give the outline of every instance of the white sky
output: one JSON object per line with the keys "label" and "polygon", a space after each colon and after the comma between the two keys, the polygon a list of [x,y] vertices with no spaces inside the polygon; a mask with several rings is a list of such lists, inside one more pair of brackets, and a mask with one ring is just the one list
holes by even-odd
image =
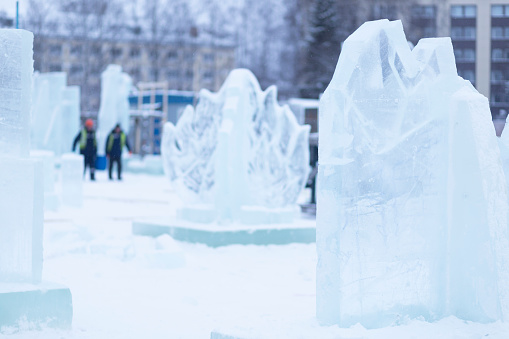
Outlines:
{"label": "white sky", "polygon": [[[0,11],[5,11],[10,17],[14,17],[15,16],[16,8],[16,0],[0,0]],[[23,13],[27,10],[24,7],[28,1],[25,0],[19,0],[20,12]]]}

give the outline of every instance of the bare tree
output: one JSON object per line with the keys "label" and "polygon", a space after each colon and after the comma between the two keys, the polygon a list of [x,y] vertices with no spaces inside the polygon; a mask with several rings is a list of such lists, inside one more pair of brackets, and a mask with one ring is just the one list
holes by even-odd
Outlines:
{"label": "bare tree", "polygon": [[26,28],[33,32],[34,36],[34,43],[33,47],[34,53],[34,69],[40,71],[42,66],[43,58],[46,53],[48,45],[45,39],[50,31],[56,26],[56,21],[51,18],[51,14],[54,9],[53,2],[45,0],[28,0],[26,18],[25,22]]}
{"label": "bare tree", "polygon": [[82,106],[82,111],[96,111],[99,104],[98,100],[100,91],[100,74],[112,59],[111,48],[115,46],[115,42],[123,38],[124,28],[123,23],[125,19],[121,4],[115,0],[59,0],[58,7],[62,24],[61,31],[69,42],[71,53],[77,58],[77,62],[72,64],[69,69],[69,83],[81,86]]}

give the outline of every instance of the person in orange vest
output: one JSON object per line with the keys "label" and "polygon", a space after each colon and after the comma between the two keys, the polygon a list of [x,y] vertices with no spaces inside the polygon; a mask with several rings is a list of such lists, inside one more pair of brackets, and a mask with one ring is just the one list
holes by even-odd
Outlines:
{"label": "person in orange vest", "polygon": [[78,133],[75,139],[73,144],[72,151],[74,151],[78,142],[80,146],[80,152],[84,157],[84,176],[87,168],[89,166],[90,174],[90,180],[95,181],[95,166],[97,151],[97,142],[94,127],[94,123],[92,119],[86,119],[84,128]]}
{"label": "person in orange vest", "polygon": [[107,157],[109,160],[109,179],[113,181],[112,173],[113,163],[117,163],[117,176],[118,180],[122,180],[122,175],[121,177],[122,169],[122,162],[121,157],[124,146],[128,149],[131,155],[131,149],[128,142],[125,134],[118,123],[110,133],[107,139],[105,152]]}

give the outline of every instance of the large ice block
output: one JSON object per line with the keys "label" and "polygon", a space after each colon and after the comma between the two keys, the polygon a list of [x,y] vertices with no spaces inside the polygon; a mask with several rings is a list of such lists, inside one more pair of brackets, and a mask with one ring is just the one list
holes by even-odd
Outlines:
{"label": "large ice block", "polygon": [[73,207],[81,207],[83,203],[83,183],[84,161],[83,156],[73,153],[67,153],[62,155],[61,160],[61,174],[62,204]]}
{"label": "large ice block", "polygon": [[51,151],[33,150],[29,152],[32,159],[37,159],[42,162],[44,183],[44,209],[53,211],[58,209],[59,203],[59,199],[57,194],[55,190],[55,154]]}
{"label": "large ice block", "polygon": [[79,86],[68,86],[63,89],[63,96],[61,120],[60,129],[61,127],[61,135],[60,154],[67,153],[71,149],[74,139],[80,128],[80,122],[81,110],[80,108],[81,94]]}
{"label": "large ice block", "polygon": [[398,323],[402,319],[420,317],[431,321],[451,314],[466,320],[486,322],[509,317],[508,273],[507,200],[504,177],[488,102],[470,84],[457,75],[452,45],[449,38],[422,39],[412,51],[408,46],[400,21],[381,20],[364,24],[345,41],[333,78],[321,99],[320,108],[317,231],[317,317],[321,323],[350,326],[358,322],[367,327],[380,327]]}
{"label": "large ice block", "polygon": [[[68,143],[65,147],[62,132],[63,128],[71,128],[74,126],[64,126],[63,113],[64,92],[66,88],[67,76],[65,72],[54,72],[52,73],[36,73],[34,76],[32,114],[32,149],[40,149],[53,151],[56,155],[60,155],[64,149],[69,150],[73,143]],[[72,133],[77,133],[77,130],[73,130]]]}
{"label": "large ice block", "polygon": [[48,326],[69,326],[72,319],[72,300],[68,289],[41,282],[43,262],[43,210],[45,190],[51,189],[52,183],[50,174],[47,181],[44,180],[43,159],[48,159],[46,155],[29,157],[30,141],[30,115],[32,76],[33,71],[32,50],[33,34],[22,30],[0,30],[0,327],[8,326],[17,327],[23,322],[27,323],[43,322]]}
{"label": "large ice block", "polygon": [[30,123],[31,85],[33,69],[32,49],[33,37],[32,33],[24,30],[0,29],[0,141],[0,155],[19,156],[28,157],[30,146]]}
{"label": "large ice block", "polygon": [[23,158],[0,157],[0,282],[40,282],[42,272],[42,242],[44,186],[43,188],[42,162],[33,159]]}
{"label": "large ice block", "polygon": [[98,155],[103,156],[105,151],[106,138],[116,124],[120,124],[124,132],[127,134],[129,130],[129,103],[128,98],[130,90],[132,86],[132,80],[126,73],[122,72],[121,66],[117,65],[109,65],[101,75],[101,101],[98,116],[98,128],[97,132],[98,146]]}
{"label": "large ice block", "polygon": [[[239,221],[252,214],[253,207],[277,208],[286,213],[293,207],[301,190],[306,182],[309,169],[309,126],[300,126],[288,106],[280,106],[277,101],[277,90],[274,85],[262,92],[255,76],[247,69],[238,69],[231,72],[218,93],[212,93],[206,90],[200,92],[198,104],[195,109],[187,107],[175,126],[168,122],[164,127],[162,150],[165,171],[171,180],[175,180],[181,196],[190,202],[209,205],[204,210],[213,210],[214,218],[219,221]],[[266,220],[258,220],[263,223],[279,219],[273,217],[273,213],[259,213],[267,216]]]}

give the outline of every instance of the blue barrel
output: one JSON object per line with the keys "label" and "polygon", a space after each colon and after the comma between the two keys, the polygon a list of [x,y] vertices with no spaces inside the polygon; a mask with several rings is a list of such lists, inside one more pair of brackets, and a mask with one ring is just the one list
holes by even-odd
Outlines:
{"label": "blue barrel", "polygon": [[97,170],[105,170],[107,165],[107,160],[106,156],[97,156],[96,159],[95,166]]}

